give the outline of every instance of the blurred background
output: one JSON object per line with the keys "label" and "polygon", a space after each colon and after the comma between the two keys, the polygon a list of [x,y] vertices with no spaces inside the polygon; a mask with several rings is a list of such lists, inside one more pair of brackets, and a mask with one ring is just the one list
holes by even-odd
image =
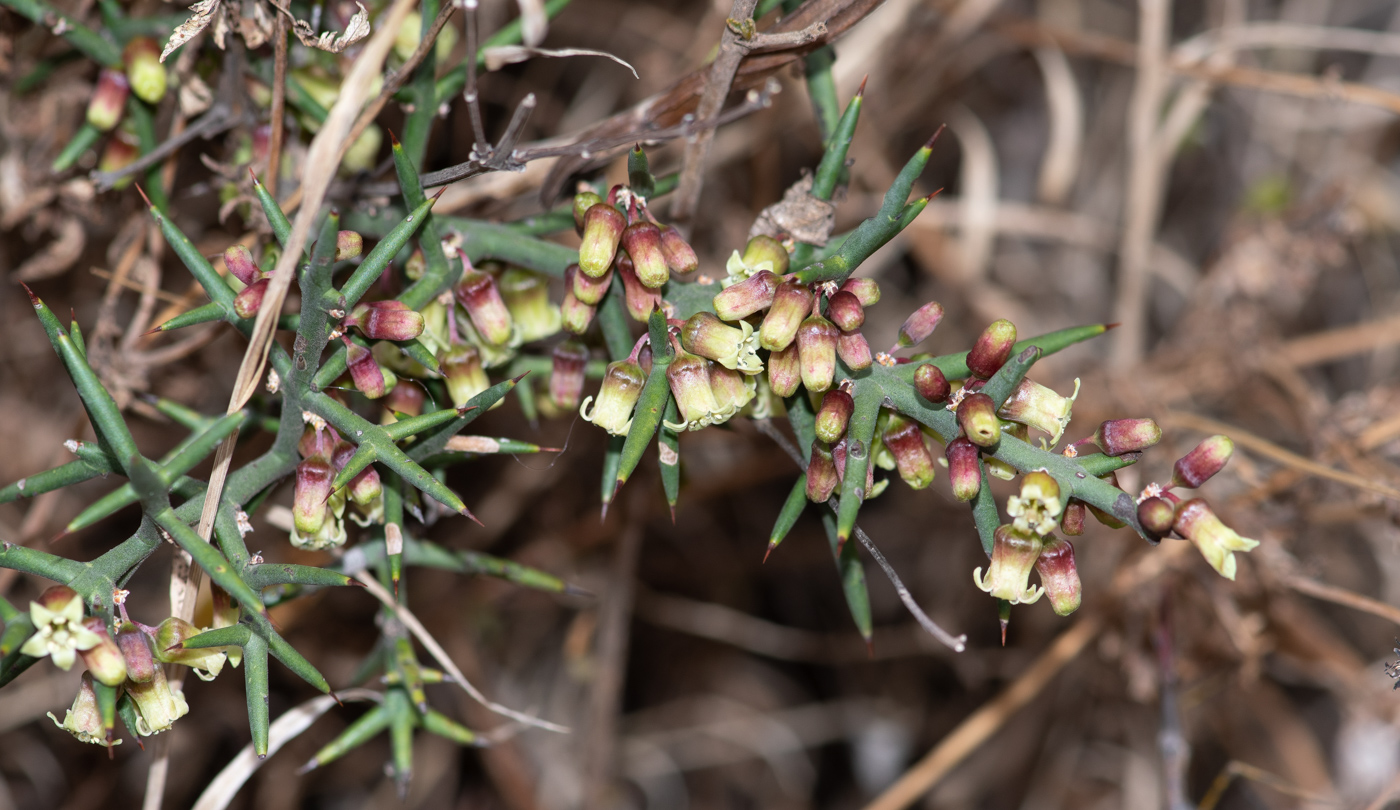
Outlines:
{"label": "blurred background", "polygon": [[[1385,808],[1400,803],[1400,701],[1384,668],[1400,629],[1400,300],[1400,126],[1400,8],[1382,0],[887,0],[837,40],[834,75],[842,104],[869,78],[836,232],[870,216],[902,162],[946,122],[916,192],[943,190],[910,229],[861,267],[885,292],[864,329],[875,349],[888,345],[909,310],[938,299],[949,315],[923,349],[963,351],[990,320],[1009,317],[1026,336],[1084,323],[1121,322],[1113,333],[1040,362],[1030,376],[1065,393],[1083,381],[1068,439],[1082,438],[1108,417],[1150,416],[1165,428],[1163,445],[1118,477],[1129,492],[1170,476],[1170,463],[1210,433],[1230,433],[1238,452],[1204,492],[1227,523],[1263,545],[1242,558],[1236,583],[1217,576],[1188,543],[1168,539],[1157,548],[1093,522],[1075,543],[1085,592],[1081,611],[1061,620],[1043,603],[1015,609],[1003,648],[994,603],[971,582],[984,559],[968,512],[940,480],[917,494],[897,480],[863,511],[862,524],[929,616],[969,642],[956,654],[924,634],[867,557],[876,632],[868,648],[851,623],[821,525],[810,511],[764,564],[767,534],[798,470],[746,420],[683,437],[683,490],[673,523],[650,459],[599,521],[598,487],[604,435],[569,414],[530,425],[512,400],[477,423],[479,431],[564,448],[560,453],[481,459],[448,480],[486,526],[445,519],[425,535],[451,548],[484,551],[546,570],[596,596],[555,596],[419,568],[406,578],[410,605],[472,680],[495,700],[572,727],[571,735],[523,730],[482,751],[419,735],[411,793],[398,804],[383,735],[322,770],[294,772],[364,710],[334,708],[254,773],[233,807],[686,808]],[[63,440],[91,436],[81,406],[15,280],[27,280],[59,313],[72,307],[144,450],[159,454],[183,436],[134,397],[145,391],[221,414],[246,344],[227,329],[141,337],[169,308],[200,301],[171,253],[141,249],[148,221],[134,189],[99,193],[81,173],[54,176],[46,168],[81,120],[94,70],[86,60],[61,61],[38,90],[18,84],[62,42],[13,14],[0,12],[0,376],[0,482],[66,462]],[[605,49],[633,64],[640,78],[606,59],[537,59],[482,76],[479,89],[493,136],[527,92],[539,99],[524,139],[569,135],[667,88],[711,57],[731,4],[666,0],[575,0],[550,24],[547,46]],[[78,675],[40,665],[0,693],[0,808],[137,807],[152,756],[124,743],[112,761],[49,723],[70,704]],[[821,143],[799,63],[778,71],[771,105],[717,131],[692,235],[704,271],[718,273],[757,215],[818,162]],[[240,676],[185,682],[192,713],[175,726],[166,807],[187,807],[248,740]],[[224,201],[242,129],[187,145],[170,167],[176,220],[209,256],[257,228]],[[353,588],[295,601],[272,614],[289,639],[336,685],[347,684],[375,638],[375,600]],[[116,484],[99,481],[0,508],[0,537],[89,560],[134,530],[136,511],[53,541],[68,518]],[[452,186],[437,210],[498,220],[537,212],[549,162]],[[169,552],[161,551],[130,584],[132,616],[153,624],[166,615]],[[436,125],[425,171],[466,160],[471,130],[459,100]],[[507,723],[448,686],[436,686],[431,702],[476,729]],[[316,694],[286,670],[273,665],[273,718]],[[270,559],[299,559],[277,529],[259,520],[248,545]],[[383,205],[350,178],[332,192],[345,209]],[[0,585],[18,605],[47,584],[4,572]],[[483,0],[484,32],[516,15],[514,2]],[[683,143],[650,150],[658,174],[678,169]],[[132,14],[182,11],[154,0],[134,0]],[[626,179],[617,159],[590,175]],[[381,120],[391,130],[403,116],[391,103]]]}

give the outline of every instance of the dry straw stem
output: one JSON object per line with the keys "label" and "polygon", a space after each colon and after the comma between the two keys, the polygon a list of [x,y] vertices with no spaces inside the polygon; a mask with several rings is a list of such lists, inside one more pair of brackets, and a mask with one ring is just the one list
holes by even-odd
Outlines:
{"label": "dry straw stem", "polygon": [[1103,624],[1098,615],[1090,614],[1081,618],[1068,630],[1061,634],[1012,685],[969,716],[887,790],[866,806],[863,810],[901,810],[915,803],[957,765],[989,739],[1013,716],[1033,700],[1063,667],[1075,658],[1097,635]]}
{"label": "dry straw stem", "polygon": [[1366,322],[1314,333],[1290,340],[1283,344],[1279,359],[1292,366],[1308,366],[1339,359],[1400,343],[1400,315],[1384,319]]}
{"label": "dry straw stem", "polygon": [[1293,589],[1304,594],[1373,615],[1400,626],[1400,609],[1387,603],[1361,595],[1349,590],[1317,581],[1313,579],[1297,575],[1285,576],[1284,583]]}
{"label": "dry straw stem", "polygon": [[1326,805],[1337,805],[1341,803],[1325,795],[1306,790],[1272,773],[1247,763],[1232,759],[1215,779],[1197,806],[1197,810],[1212,810],[1216,807],[1235,777],[1239,777],[1268,787],[1281,794],[1311,802],[1317,802]]}

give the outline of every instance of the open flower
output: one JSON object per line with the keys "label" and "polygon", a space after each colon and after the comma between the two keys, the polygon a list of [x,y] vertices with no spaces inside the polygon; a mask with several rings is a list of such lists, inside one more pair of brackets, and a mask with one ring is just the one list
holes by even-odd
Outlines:
{"label": "open flower", "polygon": [[109,747],[122,743],[120,739],[108,741],[107,730],[104,726],[91,677],[85,673],[82,677],[79,692],[71,708],[66,712],[64,720],[60,722],[52,712],[47,715],[58,727],[67,731],[82,742]]}
{"label": "open flower", "polygon": [[1031,471],[1024,476],[1020,494],[1007,498],[1007,512],[1013,519],[1014,528],[1020,532],[1033,532],[1042,536],[1049,534],[1056,528],[1063,506],[1058,483],[1046,471]]}
{"label": "open flower", "polygon": [[610,363],[606,369],[595,407],[590,412],[589,407],[595,397],[585,397],[578,412],[582,418],[604,429],[612,435],[625,436],[630,429],[633,411],[647,377],[636,360],[626,359]]}
{"label": "open flower", "polygon": [[101,642],[100,636],[83,626],[83,601],[74,590],[66,586],[60,585],[49,588],[41,595],[39,601],[31,602],[29,614],[36,629],[33,635],[20,649],[21,654],[37,657],[51,656],[55,665],[66,671],[72,667],[79,651],[90,650]]}
{"label": "open flower", "polygon": [[226,648],[184,648],[182,643],[204,631],[185,621],[173,616],[163,621],[158,627],[155,634],[156,657],[162,662],[180,664],[190,667],[201,680],[212,681],[220,672],[227,658]]}
{"label": "open flower", "polygon": [[1018,531],[1012,525],[1002,525],[995,530],[991,562],[984,579],[981,567],[975,569],[973,579],[978,588],[997,598],[1006,600],[1012,604],[1030,604],[1036,602],[1044,592],[1043,588],[1029,585],[1029,576],[1044,546],[1040,537],[1032,533]]}
{"label": "open flower", "polygon": [[1174,529],[1197,546],[1205,558],[1216,571],[1228,579],[1235,580],[1237,564],[1233,551],[1247,552],[1259,545],[1258,541],[1242,537],[1223,523],[1204,500],[1199,498],[1186,501],[1177,508]]}
{"label": "open flower", "polygon": [[1069,541],[1052,535],[1046,539],[1045,544],[1035,564],[1044,589],[1056,614],[1065,617],[1078,609],[1082,601],[1082,586],[1075,561],[1073,546]]}
{"label": "open flower", "polygon": [[725,323],[711,313],[701,311],[690,317],[682,327],[680,337],[682,345],[687,351],[714,361],[728,369],[741,371],[745,374],[760,374],[763,370],[763,365],[757,354],[758,338],[751,324],[745,321],[738,321],[736,327]]}
{"label": "open flower", "polygon": [[188,713],[189,707],[182,691],[172,689],[161,668],[157,667],[153,678],[145,683],[129,682],[125,688],[136,709],[136,733],[142,736],[149,736],[170,729],[176,720]]}
{"label": "open flower", "polygon": [[1050,445],[1057,444],[1070,421],[1072,408],[1080,388],[1080,381],[1076,377],[1073,394],[1067,398],[1047,387],[1025,378],[1001,407],[999,414],[1002,418],[1022,423],[1050,435]]}
{"label": "open flower", "polygon": [[697,430],[727,421],[738,409],[732,401],[723,407],[717,401],[711,384],[707,361],[700,356],[681,350],[665,371],[681,417],[679,422],[664,421],[665,426],[675,431]]}

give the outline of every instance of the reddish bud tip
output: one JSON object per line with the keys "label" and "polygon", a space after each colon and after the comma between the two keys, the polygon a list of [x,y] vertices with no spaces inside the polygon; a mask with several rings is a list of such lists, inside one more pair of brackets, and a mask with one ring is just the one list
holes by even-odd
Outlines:
{"label": "reddish bud tip", "polygon": [[994,322],[987,327],[979,337],[967,356],[967,364],[973,375],[988,380],[1009,358],[1017,338],[1016,327],[1008,320],[1002,319]]}

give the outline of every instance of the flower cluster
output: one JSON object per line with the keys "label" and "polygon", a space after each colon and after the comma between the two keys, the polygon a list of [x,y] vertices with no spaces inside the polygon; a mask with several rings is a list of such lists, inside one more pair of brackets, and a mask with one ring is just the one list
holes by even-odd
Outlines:
{"label": "flower cluster", "polygon": [[349,517],[361,526],[383,522],[383,489],[378,471],[371,465],[358,472],[344,487],[332,488],[335,478],[355,454],[355,446],[342,438],[336,430],[317,420],[309,420],[298,447],[302,460],[296,467],[291,542],[295,547],[314,550],[343,546],[347,539],[344,518],[350,505]]}

